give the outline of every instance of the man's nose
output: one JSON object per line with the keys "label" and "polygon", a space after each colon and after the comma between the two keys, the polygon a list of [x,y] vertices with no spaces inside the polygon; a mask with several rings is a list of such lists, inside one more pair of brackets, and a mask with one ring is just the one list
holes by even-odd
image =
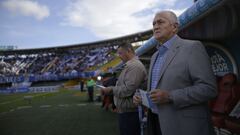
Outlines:
{"label": "man's nose", "polygon": [[154,31],[161,29],[160,28],[156,26],[156,27],[153,28]]}

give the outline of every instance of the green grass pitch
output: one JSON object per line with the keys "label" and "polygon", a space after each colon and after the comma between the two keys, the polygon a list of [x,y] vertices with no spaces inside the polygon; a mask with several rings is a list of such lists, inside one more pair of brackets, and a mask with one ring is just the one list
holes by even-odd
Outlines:
{"label": "green grass pitch", "polygon": [[[66,90],[62,89],[58,92],[52,93],[30,93],[20,94],[0,95],[0,135],[119,135],[117,119],[117,114],[109,111],[105,111],[105,110],[101,108],[101,102],[87,103],[87,92],[82,92],[75,90]],[[27,96],[32,96],[31,102],[23,98]]]}

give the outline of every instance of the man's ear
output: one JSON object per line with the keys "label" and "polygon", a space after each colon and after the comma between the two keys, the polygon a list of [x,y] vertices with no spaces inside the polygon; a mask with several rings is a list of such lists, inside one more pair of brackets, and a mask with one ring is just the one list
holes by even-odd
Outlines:
{"label": "man's ear", "polygon": [[131,50],[129,49],[128,48],[126,52],[128,53],[131,53]]}
{"label": "man's ear", "polygon": [[174,28],[176,28],[177,29],[179,25],[177,24],[179,23],[175,23],[173,24]]}
{"label": "man's ear", "polygon": [[179,27],[178,23],[174,23],[173,25],[175,33],[176,32],[178,31],[178,25]]}

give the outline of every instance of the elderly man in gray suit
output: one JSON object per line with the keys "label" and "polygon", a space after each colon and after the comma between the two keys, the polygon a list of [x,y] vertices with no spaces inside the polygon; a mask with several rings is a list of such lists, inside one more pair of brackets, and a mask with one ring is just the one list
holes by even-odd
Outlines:
{"label": "elderly man in gray suit", "polygon": [[[150,98],[157,106],[157,110],[152,113],[150,112],[148,116],[149,117],[148,122],[155,121],[149,128],[151,130],[160,130],[158,131],[151,131],[151,134],[170,135],[215,135],[211,121],[210,113],[207,104],[209,100],[217,96],[216,83],[215,77],[212,70],[209,57],[203,45],[199,41],[187,40],[183,39],[176,35],[178,31],[178,23],[176,15],[170,11],[157,12],[153,22],[153,32],[154,36],[159,42],[158,51],[152,56],[150,65],[148,83],[148,91],[150,91]],[[141,100],[140,96],[134,95],[134,104],[140,104]],[[150,116],[155,113],[157,115],[158,121]],[[157,125],[160,128],[152,128]]]}

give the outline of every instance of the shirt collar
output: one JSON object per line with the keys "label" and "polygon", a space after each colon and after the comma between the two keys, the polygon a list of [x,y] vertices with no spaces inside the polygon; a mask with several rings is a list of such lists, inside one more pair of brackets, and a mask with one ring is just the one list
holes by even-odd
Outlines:
{"label": "shirt collar", "polygon": [[[173,42],[174,40],[175,42],[175,40],[177,36],[178,35],[175,35],[172,37],[167,41],[163,44],[162,45],[168,49],[170,48]],[[157,47],[157,49],[159,49],[161,45],[160,42]]]}

